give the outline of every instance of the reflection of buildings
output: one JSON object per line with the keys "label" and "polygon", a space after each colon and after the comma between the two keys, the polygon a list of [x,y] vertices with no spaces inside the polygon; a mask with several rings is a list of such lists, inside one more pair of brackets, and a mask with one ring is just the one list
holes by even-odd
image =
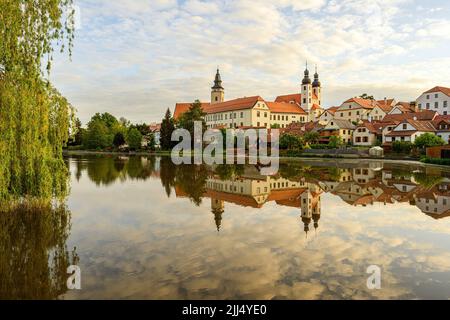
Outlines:
{"label": "reflection of buildings", "polygon": [[[304,226],[304,230],[307,234],[312,228],[318,229],[321,215],[321,195],[325,192],[333,194],[339,197],[348,204],[354,206],[368,206],[380,203],[385,205],[399,203],[408,203],[416,206],[424,213],[433,218],[437,219],[450,216],[450,179],[436,176],[432,179],[425,173],[404,172],[393,170],[382,170],[380,165],[369,165],[366,167],[337,169],[332,167],[322,171],[314,167],[309,175],[314,178],[298,177],[289,179],[278,176],[266,177],[255,173],[247,169],[241,176],[226,180],[222,180],[216,175],[211,176],[206,180],[204,196],[211,199],[211,208],[218,230],[220,230],[223,214],[227,203],[231,203],[246,207],[261,208],[268,203],[273,202],[280,206],[286,206],[300,209],[300,217]],[[177,197],[186,195],[177,187]]]}
{"label": "reflection of buildings", "polygon": [[[278,205],[296,208],[300,209],[302,221],[305,225],[305,232],[309,231],[309,227],[312,222],[316,230],[319,226],[319,223],[321,211],[320,206],[321,204],[320,197],[323,191],[317,184],[311,183],[304,181],[292,181],[279,177],[269,177],[252,174],[245,174],[241,176],[227,180],[222,180],[216,176],[211,176],[206,183],[206,191],[203,196],[211,199],[211,208],[216,224],[218,230],[220,230],[222,219],[222,215],[225,210],[225,203],[231,203],[246,207],[261,208],[267,203],[274,202]],[[184,192],[176,187],[176,192],[177,196],[181,197],[185,196]]]}

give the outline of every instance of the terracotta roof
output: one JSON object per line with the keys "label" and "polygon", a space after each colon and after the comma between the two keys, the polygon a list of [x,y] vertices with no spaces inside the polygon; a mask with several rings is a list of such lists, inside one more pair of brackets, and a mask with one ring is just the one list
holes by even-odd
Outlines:
{"label": "terracotta roof", "polygon": [[284,95],[278,96],[275,100],[275,102],[279,102],[279,103],[283,102],[287,103],[291,103],[291,101],[296,101],[294,102],[301,106],[301,94],[287,94],[289,95]]}
{"label": "terracotta roof", "polygon": [[321,108],[319,105],[315,104],[314,103],[311,109],[312,110],[322,109]]}
{"label": "terracotta roof", "polygon": [[272,113],[288,113],[303,114],[307,114],[303,109],[296,104],[289,103],[283,102],[266,102],[267,105]]}
{"label": "terracotta roof", "polygon": [[340,108],[336,106],[332,107],[331,107],[325,110],[326,111],[332,114],[336,114],[334,113]]}
{"label": "terracotta roof", "polygon": [[221,112],[241,110],[250,109],[254,107],[257,102],[265,102],[263,98],[259,96],[255,96],[249,97],[240,98],[219,103],[209,105],[205,111],[209,114],[217,113]]}
{"label": "terracotta roof", "polygon": [[393,122],[398,121],[396,122],[401,122],[408,119],[412,119],[416,118],[418,120],[426,120],[430,121],[435,119],[438,115],[438,113],[434,111],[429,110],[425,110],[420,112],[415,112],[400,114],[391,114],[387,115],[383,118],[383,122],[388,122],[392,121]]}
{"label": "terracotta roof", "polygon": [[395,99],[387,99],[385,100],[380,100],[376,101],[379,107],[383,109],[384,110],[391,110],[395,101]]}
{"label": "terracotta roof", "polygon": [[344,102],[345,103],[355,103],[359,105],[363,108],[368,109],[373,109],[377,104],[375,100],[364,99],[360,98],[351,98]]}
{"label": "terracotta roof", "polygon": [[149,125],[149,130],[152,132],[157,132],[161,130],[161,123],[153,123]]}
{"label": "terracotta roof", "polygon": [[322,128],[326,130],[329,127],[338,127],[341,129],[349,129],[353,130],[356,128],[350,121],[346,120],[336,119],[332,119],[334,120],[330,120],[324,128]]}
{"label": "terracotta roof", "polygon": [[[173,116],[175,120],[179,119],[179,118],[183,113],[187,112],[193,103],[176,103],[175,108],[174,114]],[[210,105],[210,103],[203,103],[202,101],[201,105],[203,110],[206,112]]]}
{"label": "terracotta roof", "polygon": [[373,133],[377,133],[378,131],[377,127],[372,123],[367,121],[365,121],[361,124],[356,126],[356,128],[361,128],[363,127],[369,130],[369,132]]}
{"label": "terracotta roof", "polygon": [[424,93],[424,94],[431,93],[441,92],[447,95],[448,96],[450,96],[450,88],[438,86],[435,87],[425,92]]}
{"label": "terracotta roof", "polygon": [[430,121],[421,121],[409,119],[407,120],[405,120],[419,131],[426,132],[433,132],[436,130],[432,122]]}

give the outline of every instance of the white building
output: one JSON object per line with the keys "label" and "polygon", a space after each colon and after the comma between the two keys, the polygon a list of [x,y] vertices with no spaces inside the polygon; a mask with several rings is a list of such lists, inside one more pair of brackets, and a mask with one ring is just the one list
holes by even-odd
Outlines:
{"label": "white building", "polygon": [[437,111],[439,114],[444,115],[450,114],[449,110],[450,108],[450,88],[443,87],[437,86],[423,93],[416,101],[417,105],[420,110],[430,110]]}

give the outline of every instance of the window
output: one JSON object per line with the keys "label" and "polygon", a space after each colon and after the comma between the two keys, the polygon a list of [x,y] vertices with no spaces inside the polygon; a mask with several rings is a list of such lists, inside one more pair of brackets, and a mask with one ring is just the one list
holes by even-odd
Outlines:
{"label": "window", "polygon": [[266,118],[267,118],[268,115],[266,111],[264,114],[265,119]]}
{"label": "window", "polygon": [[257,112],[257,117],[260,117],[260,111]]}
{"label": "window", "polygon": [[426,105],[426,109],[430,109],[430,103],[427,103]]}
{"label": "window", "polygon": [[428,101],[430,99],[430,95],[427,95],[426,98]]}
{"label": "window", "polygon": [[350,112],[347,114],[350,116],[353,114]]}
{"label": "window", "polygon": [[421,109],[422,108],[422,104],[418,104],[418,108]]}
{"label": "window", "polygon": [[447,111],[443,111],[443,115],[447,115],[449,113]]}
{"label": "window", "polygon": [[407,128],[407,124],[403,124],[403,130],[406,130]]}
{"label": "window", "polygon": [[448,105],[448,101],[444,101],[443,103],[443,107],[446,108]]}
{"label": "window", "polygon": [[228,114],[225,114],[225,120],[228,120]]}
{"label": "window", "polygon": [[438,98],[438,94],[435,94],[435,98]]}
{"label": "window", "polygon": [[267,127],[267,123],[264,123],[264,127]]}
{"label": "window", "polygon": [[244,113],[242,111],[240,115],[242,119],[243,117],[244,119]]}
{"label": "window", "polygon": [[306,104],[306,98],[303,99],[303,104]]}
{"label": "window", "polygon": [[436,107],[434,108],[438,108],[439,104],[439,102],[435,102],[434,106]]}
{"label": "window", "polygon": [[257,127],[260,127],[260,122],[257,122]]}
{"label": "window", "polygon": [[363,137],[363,141],[364,143],[368,143],[369,141],[368,142],[368,137]]}
{"label": "window", "polygon": [[344,117],[344,114],[342,113],[339,115],[342,117]]}

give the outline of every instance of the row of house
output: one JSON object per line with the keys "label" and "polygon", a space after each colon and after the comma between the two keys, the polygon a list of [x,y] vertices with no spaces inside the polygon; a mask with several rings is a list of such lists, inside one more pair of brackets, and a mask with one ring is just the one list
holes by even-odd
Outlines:
{"label": "row of house", "polygon": [[[219,69],[217,71],[211,91],[211,102],[201,102],[201,107],[206,114],[205,121],[208,128],[228,128],[237,129],[260,128],[281,128],[283,132],[291,132],[299,134],[316,130],[320,135],[320,143],[328,143],[331,136],[339,136],[344,143],[360,146],[372,146],[378,142],[387,145],[395,141],[408,141],[413,143],[417,137],[426,132],[432,132],[442,137],[445,141],[449,141],[450,130],[448,120],[448,110],[450,98],[450,88],[442,87],[435,87],[425,92],[413,102],[399,102],[392,98],[380,100],[364,97],[354,97],[345,101],[339,106],[324,109],[321,105],[323,96],[322,87],[317,70],[311,80],[308,66],[306,66],[299,93],[278,96],[274,101],[269,101],[259,96],[246,97],[225,101],[225,93]],[[192,103],[175,103],[174,119],[178,120],[191,107]]]}

